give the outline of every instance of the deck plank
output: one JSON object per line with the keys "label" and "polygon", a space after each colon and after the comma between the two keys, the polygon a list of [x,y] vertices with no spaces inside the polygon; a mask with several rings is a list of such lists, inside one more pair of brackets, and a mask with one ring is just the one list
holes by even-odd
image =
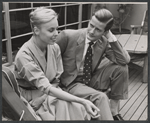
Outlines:
{"label": "deck plank", "polygon": [[142,78],[140,77],[142,77],[140,73],[139,71],[136,76],[133,80],[132,82],[131,80],[128,88],[128,92],[129,91],[138,83],[136,82],[142,83],[141,80],[142,82]]}
{"label": "deck plank", "polygon": [[136,86],[135,85],[129,93],[129,97],[130,97],[127,101],[125,106],[120,110],[120,112],[122,115],[123,116],[124,116],[132,105],[134,100],[132,99],[134,94],[135,94],[135,93],[140,87],[142,83],[137,83]]}
{"label": "deck plank", "polygon": [[[147,120],[148,114],[147,115],[148,104],[147,100],[148,94],[148,84],[146,83],[142,83],[142,71],[144,70],[139,67],[140,68],[135,68],[129,67],[129,85],[128,89],[129,93],[129,98],[126,100],[121,100],[120,105],[120,113],[123,117],[124,119],[128,121],[129,120]],[[141,62],[136,62],[136,64],[142,67],[143,65],[143,61],[139,61]]]}
{"label": "deck plank", "polygon": [[147,100],[145,100],[148,96],[148,91],[147,93],[148,85],[147,83],[142,83],[142,79],[143,73],[142,74],[143,68],[143,61],[139,61],[141,62],[134,62],[141,67],[137,67],[133,68],[129,66],[129,85],[128,89],[129,93],[129,98],[126,100],[121,100],[120,105],[120,113],[123,117],[124,119],[128,121],[129,120],[147,120],[148,114],[147,115],[148,104]]}
{"label": "deck plank", "polygon": [[145,98],[145,94],[147,93],[147,84],[142,84],[141,86],[137,91],[132,97],[133,98],[131,98],[129,103],[131,104],[131,108],[130,106],[129,109],[124,116],[124,119],[129,120],[130,120],[130,119],[134,114],[136,110],[137,110],[139,106]]}
{"label": "deck plank", "polygon": [[148,108],[147,106],[143,113],[139,119],[140,121],[147,120],[148,116]]}
{"label": "deck plank", "polygon": [[[134,71],[134,72],[130,78],[129,77],[129,88],[133,87],[130,85],[131,84],[132,84],[136,81],[140,79],[142,76],[139,74],[141,74],[141,71],[135,70]],[[140,75],[140,76],[139,76],[139,75]]]}
{"label": "deck plank", "polygon": [[130,120],[138,120],[139,118],[143,113],[147,106],[148,102],[148,98],[146,97],[140,106],[137,110],[135,114],[134,114]]}
{"label": "deck plank", "polygon": [[133,77],[133,75],[136,73],[134,72],[139,72],[134,69],[129,68],[129,81],[132,81]]}
{"label": "deck plank", "polygon": [[[121,100],[120,107],[120,111],[132,96],[134,94],[135,90],[133,89],[139,88],[137,87],[141,85],[141,80],[142,80],[141,76],[138,76],[138,74],[134,80],[133,78],[133,80],[129,86],[128,89],[129,92],[127,93],[129,93],[128,100]],[[140,82],[139,81],[138,86],[137,83],[138,79]]]}

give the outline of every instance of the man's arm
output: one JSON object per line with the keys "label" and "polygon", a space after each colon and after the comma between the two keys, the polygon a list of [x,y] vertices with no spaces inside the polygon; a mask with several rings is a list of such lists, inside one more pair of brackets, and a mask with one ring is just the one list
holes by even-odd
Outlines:
{"label": "man's arm", "polygon": [[68,42],[66,33],[64,32],[66,31],[61,31],[57,37],[56,39],[56,43],[59,45],[61,52],[62,55],[65,51],[67,47]]}
{"label": "man's arm", "polygon": [[103,39],[106,40],[108,40],[108,48],[107,46],[106,50],[105,54],[106,52],[106,57],[113,62],[117,64],[124,65],[129,63],[130,61],[130,57],[128,53],[121,45],[117,40],[116,36],[115,38],[115,35],[112,34],[111,31],[107,31],[109,32],[106,32],[105,37],[103,35]]}

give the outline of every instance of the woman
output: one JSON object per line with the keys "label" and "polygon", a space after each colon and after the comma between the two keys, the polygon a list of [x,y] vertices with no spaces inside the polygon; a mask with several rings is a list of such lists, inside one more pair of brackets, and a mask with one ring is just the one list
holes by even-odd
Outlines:
{"label": "woman", "polygon": [[[15,59],[15,66],[18,80],[20,78],[19,84],[22,96],[27,99],[36,112],[37,115],[43,120],[89,120],[90,117],[95,118],[99,118],[99,110],[94,104],[89,101],[72,95],[60,89],[58,85],[60,81],[59,78],[63,71],[61,55],[59,47],[55,42],[56,38],[58,34],[57,30],[58,26],[57,15],[52,9],[48,9],[43,7],[40,7],[30,13],[30,20],[31,26],[33,33],[33,35],[29,41],[24,44],[18,52]],[[26,80],[21,82],[21,79]]]}

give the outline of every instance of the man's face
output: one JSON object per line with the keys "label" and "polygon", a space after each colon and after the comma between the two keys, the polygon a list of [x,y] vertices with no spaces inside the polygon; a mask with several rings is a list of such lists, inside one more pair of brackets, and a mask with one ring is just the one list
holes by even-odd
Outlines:
{"label": "man's face", "polygon": [[101,38],[101,37],[104,33],[106,25],[106,24],[99,21],[97,19],[95,16],[93,16],[89,23],[87,31],[87,38],[92,41],[96,41],[96,40]]}

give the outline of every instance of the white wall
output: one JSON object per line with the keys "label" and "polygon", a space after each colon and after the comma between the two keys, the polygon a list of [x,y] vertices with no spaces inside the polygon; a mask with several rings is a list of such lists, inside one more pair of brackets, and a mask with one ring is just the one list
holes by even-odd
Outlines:
{"label": "white wall", "polygon": [[[147,8],[147,3],[141,3],[135,4],[134,2],[133,8],[131,12],[129,18],[128,16],[123,25],[124,28],[131,29],[130,26],[131,25],[140,25],[142,21],[144,13],[144,12]],[[117,10],[118,6],[115,4],[108,4],[106,5],[108,9],[112,12],[114,16],[118,16],[118,11]]]}
{"label": "white wall", "polygon": [[[131,25],[140,25],[142,21],[144,13],[144,12],[148,7],[147,8],[147,3],[145,2],[146,3],[142,2],[136,2],[134,3],[133,4],[133,8],[131,12],[129,17],[127,17],[127,18],[122,26],[125,28],[130,29],[131,29],[130,26]],[[117,10],[118,8],[118,4],[128,4],[124,2],[116,3],[118,2],[109,3],[109,5],[107,1],[107,4],[101,3],[98,4],[104,5],[102,4],[106,5],[107,9],[109,9],[115,17],[118,17],[119,15]],[[92,6],[95,7],[95,6],[96,5]]]}
{"label": "white wall", "polygon": [[128,28],[129,29],[130,29],[130,25],[140,25],[143,19],[145,9],[146,11],[147,9],[147,4],[136,4],[135,6],[134,4],[132,11],[131,10],[131,15],[126,21],[124,25],[124,27]]}

